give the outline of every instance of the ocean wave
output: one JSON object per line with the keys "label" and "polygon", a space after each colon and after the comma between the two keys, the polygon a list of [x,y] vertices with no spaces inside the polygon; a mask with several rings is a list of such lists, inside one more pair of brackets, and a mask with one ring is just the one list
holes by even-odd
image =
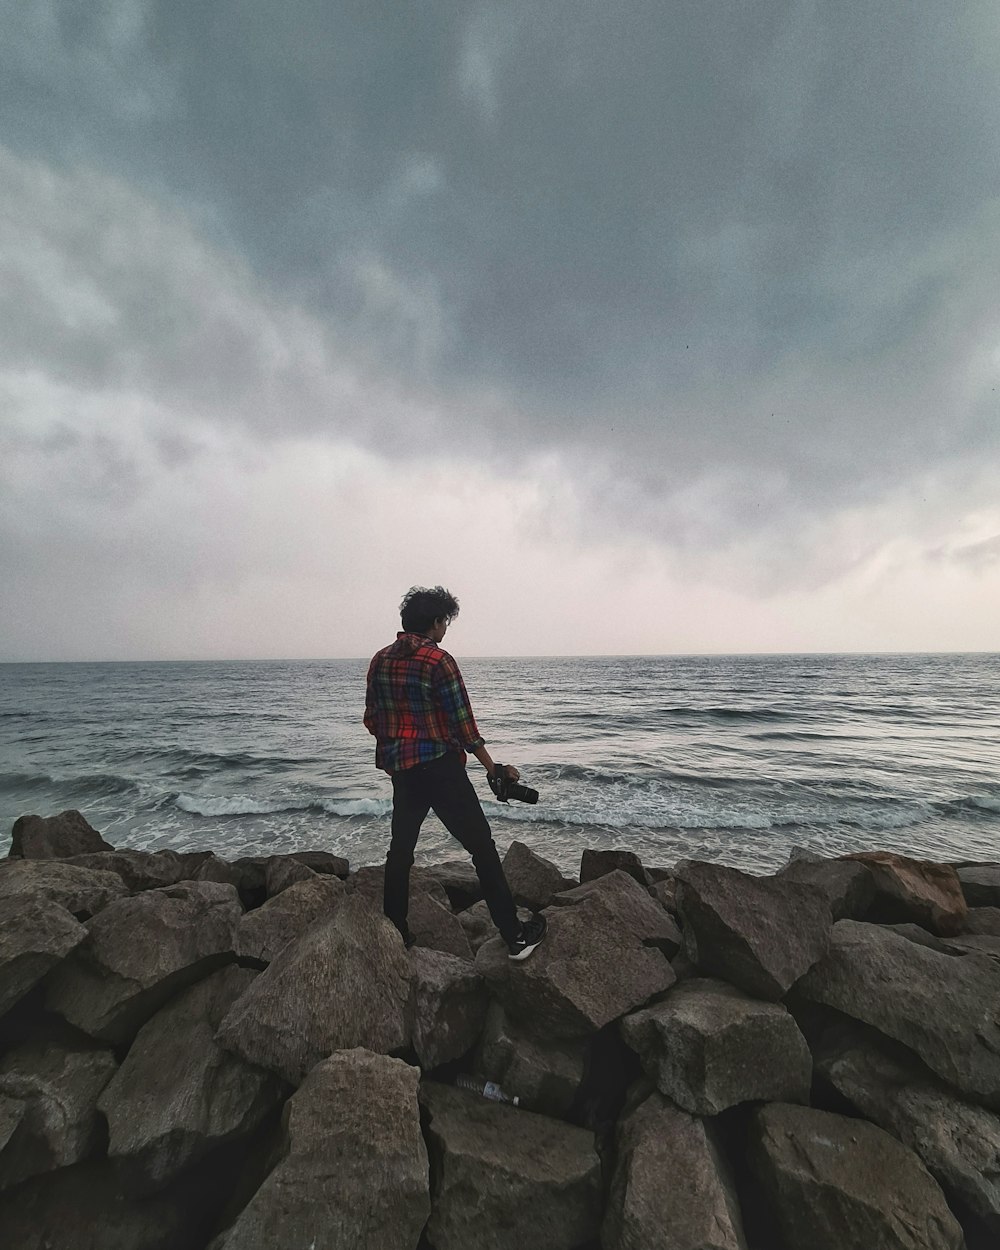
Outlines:
{"label": "ocean wave", "polygon": [[970,795],[955,799],[942,801],[933,805],[940,811],[947,813],[964,813],[973,812],[991,815],[1000,814],[1000,796],[990,795]]}
{"label": "ocean wave", "polygon": [[140,786],[134,779],[117,774],[109,773],[86,774],[74,776],[43,772],[14,772],[0,774],[0,790],[37,791],[51,790],[63,798],[73,797],[82,799],[117,794],[134,794],[139,792]]}
{"label": "ocean wave", "polygon": [[247,796],[199,796],[180,793],[171,797],[170,802],[179,809],[192,815],[207,817],[217,817],[284,814],[284,813],[307,812],[344,817],[365,816],[384,816],[391,811],[391,799],[376,799],[307,801],[283,800],[263,801]]}

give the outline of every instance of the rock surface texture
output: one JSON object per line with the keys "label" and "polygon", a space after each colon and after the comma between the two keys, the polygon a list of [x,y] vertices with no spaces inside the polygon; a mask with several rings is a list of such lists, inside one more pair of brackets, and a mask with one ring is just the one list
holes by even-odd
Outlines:
{"label": "rock surface texture", "polygon": [[12,828],[10,856],[34,859],[56,859],[93,852],[109,851],[114,849],[86,820],[78,810],[68,810],[52,817],[42,817],[35,815],[25,815],[16,820]]}
{"label": "rock surface texture", "polygon": [[887,852],[862,852],[849,857],[865,865],[871,872],[875,888],[874,906],[878,919],[888,921],[914,921],[943,936],[953,936],[961,932],[967,912],[967,905],[959,877],[953,867],[915,859]]}

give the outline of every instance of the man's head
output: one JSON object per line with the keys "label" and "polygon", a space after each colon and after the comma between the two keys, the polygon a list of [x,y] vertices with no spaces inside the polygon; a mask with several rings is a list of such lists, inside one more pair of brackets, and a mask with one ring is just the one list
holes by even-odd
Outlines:
{"label": "man's head", "polygon": [[459,602],[450,592],[441,586],[429,588],[414,586],[407,591],[400,605],[401,623],[403,631],[431,635],[432,631],[441,635],[435,641],[441,641],[445,629],[459,613]]}

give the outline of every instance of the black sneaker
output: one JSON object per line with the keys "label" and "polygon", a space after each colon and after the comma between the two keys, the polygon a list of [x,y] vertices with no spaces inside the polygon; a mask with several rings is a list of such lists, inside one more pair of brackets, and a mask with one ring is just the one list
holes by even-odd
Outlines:
{"label": "black sneaker", "polygon": [[530,956],[543,939],[545,935],[547,924],[545,917],[539,914],[534,916],[522,925],[520,936],[513,942],[509,944],[509,959],[514,960],[523,960]]}

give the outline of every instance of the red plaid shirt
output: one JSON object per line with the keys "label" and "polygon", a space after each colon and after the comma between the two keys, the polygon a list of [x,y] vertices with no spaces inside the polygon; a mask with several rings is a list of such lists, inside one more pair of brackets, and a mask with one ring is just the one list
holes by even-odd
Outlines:
{"label": "red plaid shirt", "polygon": [[453,657],[425,636],[415,633],[399,632],[396,641],[376,653],[368,669],[364,725],[377,740],[375,766],[391,774],[425,763],[452,750],[458,752],[464,761],[466,752],[483,744],[459,668]]}

